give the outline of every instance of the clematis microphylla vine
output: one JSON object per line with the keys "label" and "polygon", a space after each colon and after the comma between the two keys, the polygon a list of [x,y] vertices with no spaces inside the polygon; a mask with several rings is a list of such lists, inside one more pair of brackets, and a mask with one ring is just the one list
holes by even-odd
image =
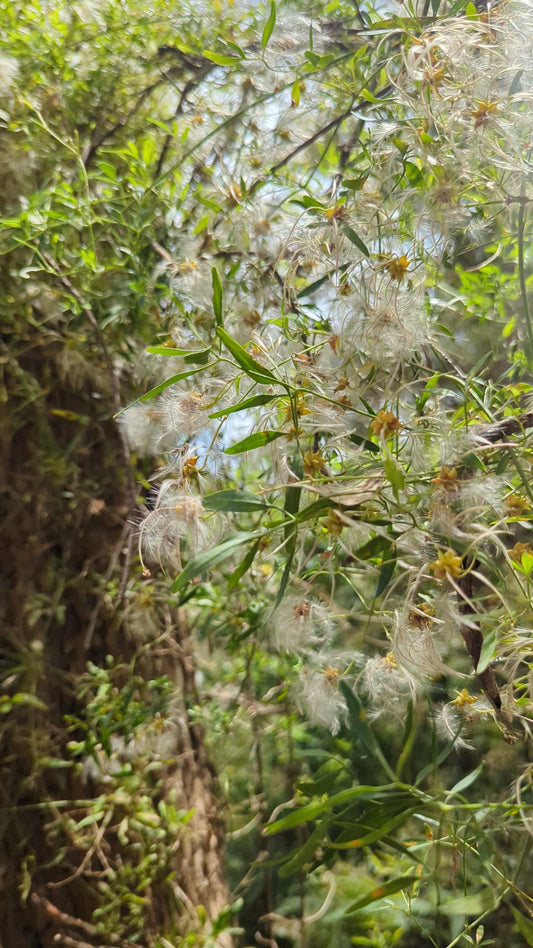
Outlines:
{"label": "clematis microphylla vine", "polygon": [[[255,639],[293,662],[297,705],[311,719],[336,733],[344,721],[343,681],[358,690],[374,713],[398,717],[440,678],[475,689],[474,648],[465,652],[465,628],[480,634],[486,611],[500,631],[521,625],[531,603],[519,566],[529,551],[525,532],[531,517],[527,399],[532,391],[524,373],[533,361],[533,331],[527,293],[526,222],[533,196],[531,157],[533,82],[533,13],[530,6],[510,0],[486,13],[452,11],[414,21],[366,49],[365,72],[344,75],[342,62],[322,63],[337,112],[328,126],[320,78],[308,83],[306,76],[334,44],[327,19],[282,9],[266,56],[260,57],[254,43],[239,65],[241,86],[223,101],[223,86],[192,92],[182,119],[192,137],[179,174],[190,174],[190,190],[158,250],[157,279],[169,285],[161,294],[176,323],[164,332],[186,348],[166,389],[156,384],[152,411],[134,404],[122,421],[132,449],[201,457],[201,473],[168,468],[153,508],[146,511],[139,530],[142,561],[178,571],[185,565],[185,581],[209,582]],[[503,635],[493,650],[525,690],[531,688],[519,651]],[[451,698],[441,708],[437,730],[453,739],[467,713]],[[234,98],[246,112],[231,125],[236,148],[223,135]],[[517,711],[513,689],[502,687],[502,714]],[[349,651],[358,656],[356,673],[350,669]],[[306,48],[310,27],[316,46]]]}
{"label": "clematis microphylla vine", "polygon": [[321,646],[331,641],[334,634],[334,626],[331,614],[325,605],[303,596],[289,595],[270,612],[268,619],[271,639],[274,647],[281,651],[298,653],[303,649],[309,649],[315,646]]}
{"label": "clematis microphylla vine", "polygon": [[157,492],[153,510],[147,512],[139,527],[139,553],[145,572],[149,575],[149,564],[168,569],[180,569],[182,565],[182,549],[185,544],[193,556],[204,550],[212,535],[205,518],[205,511],[200,497],[194,494],[176,480],[168,479],[162,482]]}
{"label": "clematis microphylla vine", "polygon": [[449,577],[460,577],[464,571],[461,557],[452,550],[439,551],[436,560],[429,565],[436,579],[443,579]]}

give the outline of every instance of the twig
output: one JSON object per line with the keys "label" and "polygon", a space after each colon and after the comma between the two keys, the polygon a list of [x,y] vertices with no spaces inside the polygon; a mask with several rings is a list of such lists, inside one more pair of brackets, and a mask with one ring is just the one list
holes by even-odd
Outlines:
{"label": "twig", "polygon": [[[182,112],[189,92],[197,86],[199,82],[206,78],[210,71],[216,67],[213,63],[207,65],[193,78],[187,81],[180,94],[179,100],[175,110],[173,118],[177,119]],[[160,176],[165,159],[173,137],[169,132],[165,138],[155,169],[153,176],[153,181],[156,181]]]}
{"label": "twig", "polygon": [[[38,895],[36,892],[32,892],[30,898],[33,905],[43,912],[49,919],[57,924],[78,929],[90,937],[99,937],[100,934],[95,926],[84,920],[70,915],[60,910],[50,901],[46,897]],[[116,936],[110,935],[110,940],[115,944],[119,942]]]}
{"label": "twig", "polygon": [[50,888],[59,888],[71,882],[82,874],[92,858],[95,852],[99,849],[99,845],[103,837],[113,815],[113,810],[108,810],[103,819],[94,837],[94,841],[86,853],[77,869],[69,876],[57,882],[51,882],[48,884]]}
{"label": "twig", "polygon": [[82,942],[77,939],[72,938],[68,935],[61,933],[56,933],[53,939],[55,943],[62,944],[71,948],[108,948],[108,946],[90,944],[86,942]]}
{"label": "twig", "polygon": [[[487,697],[496,710],[500,711],[502,706],[501,697],[492,666],[490,664],[482,672],[477,672],[477,668],[483,643],[483,636],[477,622],[469,621],[462,625],[460,630],[468,652],[481,685]],[[473,603],[473,580],[471,568],[472,564],[467,562],[464,574],[456,580],[461,594],[458,598],[459,611],[466,616],[477,616]]]}
{"label": "twig", "polygon": [[481,427],[474,432],[476,438],[491,443],[504,439],[511,434],[523,433],[526,429],[533,428],[533,412],[526,412],[516,417],[506,418],[489,426],[485,426]]}
{"label": "twig", "polygon": [[101,132],[97,137],[95,133],[85,148],[82,155],[82,162],[87,169],[92,161],[99,147],[112,137],[116,132],[125,127],[130,120],[137,112],[147,97],[156,89],[161,85],[173,78],[173,71],[178,75],[179,70],[169,70],[160,76],[140,93],[136,101],[126,114],[106,130]]}

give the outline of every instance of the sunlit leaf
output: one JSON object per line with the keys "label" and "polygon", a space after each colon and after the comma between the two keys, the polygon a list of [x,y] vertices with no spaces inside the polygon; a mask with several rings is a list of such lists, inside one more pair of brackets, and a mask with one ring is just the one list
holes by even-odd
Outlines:
{"label": "sunlit leaf", "polygon": [[262,406],[271,402],[280,396],[265,393],[253,396],[226,408],[218,410],[215,412],[210,414],[208,418],[218,418],[238,412]]}
{"label": "sunlit leaf", "polygon": [[258,362],[235,340],[219,324],[216,329],[217,335],[249,377],[262,384],[270,384],[280,382],[273,373]]}
{"label": "sunlit leaf", "polygon": [[274,30],[276,22],[276,3],[272,0],[268,19],[262,33],[262,37],[261,41],[263,50],[265,50]]}
{"label": "sunlit leaf", "polygon": [[288,437],[287,432],[273,431],[259,431],[225,449],[225,453],[230,455],[244,453],[242,452],[253,450],[257,448],[262,447],[281,437]]}

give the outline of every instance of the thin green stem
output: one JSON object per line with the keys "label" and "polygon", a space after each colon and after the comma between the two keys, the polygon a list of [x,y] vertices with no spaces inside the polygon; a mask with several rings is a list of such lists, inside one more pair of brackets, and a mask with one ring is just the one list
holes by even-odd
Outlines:
{"label": "thin green stem", "polygon": [[525,266],[525,258],[524,237],[526,216],[524,203],[520,203],[518,211],[518,268],[522,307],[525,320],[528,342],[528,360],[530,367],[533,365],[533,328],[527,293]]}

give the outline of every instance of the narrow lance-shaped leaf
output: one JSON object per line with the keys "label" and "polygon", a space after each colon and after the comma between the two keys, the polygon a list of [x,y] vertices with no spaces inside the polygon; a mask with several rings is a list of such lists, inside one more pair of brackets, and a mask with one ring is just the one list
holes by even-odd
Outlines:
{"label": "narrow lance-shaped leaf", "polygon": [[442,914],[453,916],[460,915],[479,915],[492,910],[498,905],[499,898],[495,890],[492,886],[488,886],[478,892],[473,894],[443,901],[438,907],[438,911]]}
{"label": "narrow lance-shaped leaf", "polygon": [[234,413],[265,405],[277,398],[277,395],[263,393],[248,398],[232,406],[222,409],[210,414],[208,418],[215,419]]}
{"label": "narrow lance-shaped leaf", "polygon": [[241,512],[250,512],[260,510],[267,510],[269,506],[262,498],[248,492],[235,489],[227,489],[204,495],[202,502],[205,508],[211,510]]}
{"label": "narrow lance-shaped leaf", "polygon": [[250,356],[248,352],[222,328],[219,324],[216,329],[217,335],[249,377],[262,384],[280,383],[274,374]]}
{"label": "narrow lance-shaped leaf", "polygon": [[146,353],[160,355],[170,357],[186,357],[202,355],[209,352],[211,348],[206,348],[199,350],[184,349],[164,346],[164,345],[147,346]]}
{"label": "narrow lance-shaped leaf", "polygon": [[527,918],[518,911],[512,904],[510,907],[518,929],[520,933],[524,938],[529,946],[533,946],[533,921]]}
{"label": "narrow lance-shaped leaf", "polygon": [[264,835],[272,835],[312,820],[326,812],[362,800],[369,800],[385,799],[398,792],[394,784],[380,786],[358,785],[338,792],[313,803],[304,805],[272,823],[267,824],[263,829]]}
{"label": "narrow lance-shaped leaf", "polygon": [[389,881],[375,888],[365,896],[350,904],[344,914],[353,914],[366,906],[371,904],[385,897],[410,887],[421,880],[418,875],[410,874]]}
{"label": "narrow lance-shaped leaf", "polygon": [[370,252],[366,245],[351,227],[347,224],[343,224],[341,228],[342,231],[345,235],[366,257],[370,257]]}
{"label": "narrow lance-shaped leaf", "polygon": [[241,62],[242,57],[224,55],[208,49],[202,50],[202,55],[217,65],[224,66],[232,66]]}
{"label": "narrow lance-shaped leaf", "polygon": [[251,435],[239,442],[225,449],[225,453],[230,455],[237,454],[264,446],[281,437],[287,437],[287,433],[278,431],[261,431]]}
{"label": "narrow lance-shaped leaf", "polygon": [[496,649],[498,638],[498,631],[496,627],[483,634],[483,643],[481,649],[480,655],[475,671],[479,674],[486,670],[492,659]]}
{"label": "narrow lance-shaped leaf", "polygon": [[392,830],[397,828],[406,822],[417,809],[414,807],[404,809],[402,813],[396,815],[383,823],[378,827],[369,831],[358,837],[345,842],[331,843],[330,846],[333,849],[346,849],[361,848],[382,839],[389,834]]}
{"label": "narrow lance-shaped leaf", "polygon": [[379,568],[379,576],[375,591],[374,592],[374,598],[378,597],[384,592],[390,581],[395,570],[397,561],[394,543],[391,546],[387,558],[383,559],[380,567]]}
{"label": "narrow lance-shaped leaf", "polygon": [[230,590],[235,588],[242,577],[244,576],[251,566],[259,549],[260,539],[258,539],[251,546],[242,560],[228,579],[227,584]]}
{"label": "narrow lance-shaped leaf", "polygon": [[296,849],[289,860],[282,865],[278,870],[278,876],[281,878],[286,878],[293,873],[299,870],[308,863],[312,862],[319,847],[326,834],[328,825],[328,821],[324,820],[316,826],[311,834],[304,844]]}
{"label": "narrow lance-shaped leaf", "polygon": [[269,836],[287,829],[291,829],[295,827],[300,826],[324,813],[327,808],[327,803],[320,801],[300,807],[288,814],[283,818],[272,823],[267,823],[263,829],[263,834]]}
{"label": "narrow lance-shaped leaf", "polygon": [[484,768],[484,761],[481,761],[477,768],[470,772],[453,786],[447,794],[446,796],[446,800],[455,795],[460,794],[477,780]]}
{"label": "narrow lance-shaped leaf", "polygon": [[189,363],[204,364],[208,361],[211,351],[210,347],[199,350],[181,349],[163,346],[152,346],[147,348],[147,353],[165,356],[182,357],[185,363]]}
{"label": "narrow lance-shaped leaf", "polygon": [[229,538],[222,541],[213,548],[201,554],[189,563],[187,565],[178,576],[171,587],[173,593],[177,592],[185,586],[191,579],[204,574],[211,569],[228,559],[238,548],[251,540],[255,539],[257,535],[243,532],[236,534]]}
{"label": "narrow lance-shaped leaf", "polygon": [[394,780],[397,779],[395,775],[387,761],[380,747],[374,734],[367,721],[365,710],[359,698],[345,681],[339,680],[339,687],[346,701],[351,728],[354,734],[359,740],[365,749],[373,758],[378,760],[386,773]]}
{"label": "narrow lance-shaped leaf", "polygon": [[216,267],[212,267],[212,274],[213,298],[213,308],[217,327],[222,326],[223,320],[223,291],[221,281]]}
{"label": "narrow lance-shaped leaf", "polygon": [[276,606],[278,606],[283,599],[290,577],[294,557],[296,549],[296,545],[298,533],[296,525],[291,525],[291,533],[285,547],[285,564],[276,599]]}
{"label": "narrow lance-shaped leaf", "polygon": [[276,3],[272,0],[268,19],[262,34],[262,47],[264,51],[274,30],[276,22]]}
{"label": "narrow lance-shaped leaf", "polygon": [[200,368],[188,370],[177,374],[167,379],[144,394],[140,397],[139,401],[144,402],[156,396],[170,386],[182,380],[190,377],[204,370],[203,367]]}

